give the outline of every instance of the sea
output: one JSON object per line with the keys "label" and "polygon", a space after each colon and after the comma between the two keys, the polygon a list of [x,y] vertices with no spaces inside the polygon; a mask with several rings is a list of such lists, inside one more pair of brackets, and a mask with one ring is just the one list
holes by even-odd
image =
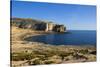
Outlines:
{"label": "sea", "polygon": [[50,34],[44,35],[32,36],[25,39],[25,40],[33,42],[39,42],[47,44],[56,45],[91,45],[95,46],[96,44],[96,30],[70,30],[67,32],[62,33]]}

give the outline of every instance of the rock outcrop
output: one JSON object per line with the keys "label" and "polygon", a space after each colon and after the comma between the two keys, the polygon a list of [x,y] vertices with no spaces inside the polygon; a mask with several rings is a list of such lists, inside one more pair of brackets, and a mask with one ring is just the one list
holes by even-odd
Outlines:
{"label": "rock outcrop", "polygon": [[11,18],[11,25],[18,26],[16,27],[27,29],[31,29],[35,30],[39,31],[37,30],[42,31],[46,31],[59,32],[65,32],[66,31],[66,27],[64,25],[54,24],[53,22],[45,21],[37,20],[33,19],[29,19],[17,18]]}
{"label": "rock outcrop", "polygon": [[63,25],[55,25],[53,29],[53,31],[60,32],[65,32],[66,31],[66,27]]}

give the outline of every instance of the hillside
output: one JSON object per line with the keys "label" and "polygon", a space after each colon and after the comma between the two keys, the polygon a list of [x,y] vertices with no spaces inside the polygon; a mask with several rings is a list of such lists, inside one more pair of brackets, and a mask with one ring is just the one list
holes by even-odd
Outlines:
{"label": "hillside", "polygon": [[42,30],[42,31],[46,31],[59,32],[65,32],[66,31],[66,27],[64,25],[54,24],[54,22],[49,21],[45,21],[33,19],[27,18],[11,18],[11,25],[14,26],[18,27],[18,28],[31,29],[39,31]]}

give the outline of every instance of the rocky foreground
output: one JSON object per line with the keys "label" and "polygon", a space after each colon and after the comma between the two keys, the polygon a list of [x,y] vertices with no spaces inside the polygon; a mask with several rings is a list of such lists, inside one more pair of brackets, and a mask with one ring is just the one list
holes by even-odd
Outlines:
{"label": "rocky foreground", "polygon": [[11,63],[13,64],[10,64],[14,67],[26,66],[31,65],[29,66],[34,65],[50,64],[56,64],[69,63],[84,62],[92,62],[96,61],[96,47],[92,46],[73,46],[69,45],[69,46],[62,45],[58,46],[54,46],[49,44],[47,44],[36,42],[29,42],[24,40],[24,38],[26,38],[30,36],[41,35],[42,33],[42,35],[46,34],[50,34],[51,33],[40,31],[35,31],[27,29],[21,29],[16,27],[12,27],[11,36],[11,41],[12,39],[11,46]]}

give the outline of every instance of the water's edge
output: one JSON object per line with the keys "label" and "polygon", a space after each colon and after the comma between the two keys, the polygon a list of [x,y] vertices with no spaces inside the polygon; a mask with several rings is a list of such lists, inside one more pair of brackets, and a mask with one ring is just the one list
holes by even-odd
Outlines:
{"label": "water's edge", "polygon": [[70,31],[63,33],[61,33],[50,34],[42,35],[32,36],[24,39],[27,41],[36,42],[38,42],[47,44],[56,45],[94,45],[95,47],[96,43],[96,31],[92,31],[80,30],[70,30]]}

